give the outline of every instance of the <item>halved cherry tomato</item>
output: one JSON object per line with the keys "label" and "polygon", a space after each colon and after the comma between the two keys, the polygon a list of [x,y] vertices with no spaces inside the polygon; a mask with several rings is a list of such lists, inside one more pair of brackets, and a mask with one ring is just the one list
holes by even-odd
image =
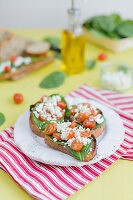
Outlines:
{"label": "halved cherry tomato", "polygon": [[56,117],[57,120],[61,120],[62,117]]}
{"label": "halved cherry tomato", "polygon": [[83,118],[84,120],[83,121],[90,118],[90,114],[88,113],[84,113]]}
{"label": "halved cherry tomato", "polygon": [[76,111],[75,111],[77,108],[77,106],[75,106],[71,108],[70,111],[71,114],[74,115],[76,114]]}
{"label": "halved cherry tomato", "polygon": [[40,100],[42,103],[44,99],[44,97],[48,97],[48,96],[44,94],[44,96],[43,94]]}
{"label": "halved cherry tomato", "polygon": [[17,93],[13,95],[15,96],[12,98],[14,98],[14,102],[17,104],[19,104],[23,102],[24,100],[24,98],[22,94]]}
{"label": "halved cherry tomato", "polygon": [[76,125],[76,122],[74,121],[72,121],[71,125],[69,127],[73,129]]}
{"label": "halved cherry tomato", "polygon": [[57,107],[58,105],[61,109],[65,109],[66,105],[64,102],[60,101],[57,102]]}
{"label": "halved cherry tomato", "polygon": [[94,117],[95,116],[97,115],[94,109],[92,107],[91,112],[91,113]]}
{"label": "halved cherry tomato", "polygon": [[80,151],[83,147],[83,143],[76,140],[74,140],[71,144],[71,146],[70,146],[72,150],[76,151]]}
{"label": "halved cherry tomato", "polygon": [[15,61],[17,57],[15,56],[11,56],[10,59],[11,62],[14,62]]}
{"label": "halved cherry tomato", "polygon": [[87,105],[88,108],[90,108],[90,104],[88,103],[82,103],[83,106]]}
{"label": "halved cherry tomato", "polygon": [[5,72],[8,72],[8,74],[11,70],[12,69],[8,66],[5,66]]}
{"label": "halved cherry tomato", "polygon": [[42,121],[47,121],[47,119],[43,118],[40,113],[39,115],[39,119]]}
{"label": "halved cherry tomato", "polygon": [[95,128],[96,124],[96,122],[94,121],[90,121],[86,119],[83,123],[83,126],[86,128],[91,128],[89,129]]}
{"label": "halved cherry tomato", "polygon": [[68,137],[68,139],[72,139],[73,138],[75,134],[73,130],[70,130]]}
{"label": "halved cherry tomato", "polygon": [[57,139],[58,140],[62,140],[61,135],[62,134],[58,132],[54,132],[53,135],[53,137]]}
{"label": "halved cherry tomato", "polygon": [[80,135],[82,137],[87,138],[85,137],[90,137],[91,135],[91,133],[90,132],[85,130],[86,131],[81,132]]}
{"label": "halved cherry tomato", "polygon": [[83,113],[79,113],[76,119],[78,123],[79,122],[80,123],[84,121],[85,119],[85,114]]}
{"label": "halved cherry tomato", "polygon": [[56,130],[57,128],[55,123],[53,122],[52,122],[46,126],[44,131],[46,131],[44,132],[48,135],[52,135],[55,131],[56,133]]}
{"label": "halved cherry tomato", "polygon": [[102,61],[107,59],[107,54],[106,53],[102,53],[98,55],[98,60]]}

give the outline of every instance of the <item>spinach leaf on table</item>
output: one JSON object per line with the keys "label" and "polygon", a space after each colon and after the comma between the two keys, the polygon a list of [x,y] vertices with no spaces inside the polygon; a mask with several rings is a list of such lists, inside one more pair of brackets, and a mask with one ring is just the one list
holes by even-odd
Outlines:
{"label": "spinach leaf on table", "polygon": [[95,67],[96,65],[96,60],[87,60],[85,63],[86,69],[91,69]]}
{"label": "spinach leaf on table", "polygon": [[0,126],[4,124],[3,123],[5,122],[5,117],[3,113],[1,111],[0,113]]}
{"label": "spinach leaf on table", "polygon": [[61,86],[64,82],[64,80],[66,76],[66,74],[62,72],[58,71],[54,72],[50,74],[42,80],[39,86],[42,88],[50,89],[51,88],[55,88]]}

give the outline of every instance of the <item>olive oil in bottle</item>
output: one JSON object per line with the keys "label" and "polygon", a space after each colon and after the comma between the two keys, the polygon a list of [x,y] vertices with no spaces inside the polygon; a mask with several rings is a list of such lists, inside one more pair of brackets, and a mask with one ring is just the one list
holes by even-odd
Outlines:
{"label": "olive oil in bottle", "polygon": [[69,25],[68,30],[64,30],[62,34],[62,67],[63,71],[69,74],[73,74],[83,72],[85,69],[85,49],[86,39],[85,34],[79,22],[80,12],[79,10],[74,8],[73,4],[73,0],[72,3],[72,8],[68,10],[69,21]]}

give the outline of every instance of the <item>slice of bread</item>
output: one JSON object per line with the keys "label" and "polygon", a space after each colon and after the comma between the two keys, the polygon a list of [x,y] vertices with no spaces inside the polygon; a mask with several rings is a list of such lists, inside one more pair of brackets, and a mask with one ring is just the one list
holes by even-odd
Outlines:
{"label": "slice of bread", "polygon": [[35,103],[34,105],[30,106],[30,114],[29,123],[32,131],[37,135],[41,137],[44,137],[45,133],[44,135],[44,131],[40,130],[39,129],[36,124],[33,118],[33,110],[37,103],[41,103],[39,102]]}
{"label": "slice of bread", "polygon": [[12,33],[10,32],[6,29],[2,27],[0,27],[0,42],[1,42],[6,39],[12,36]]}
{"label": "slice of bread", "polygon": [[[66,154],[70,155],[69,150],[68,152],[67,147],[56,143],[57,142],[53,142],[45,133],[44,139],[45,143],[52,148],[60,151]],[[92,135],[93,140],[92,141],[92,151],[88,152],[88,153],[84,161],[87,162],[88,162],[93,159],[96,154],[96,140],[94,136]]]}
{"label": "slice of bread", "polygon": [[50,48],[50,47],[49,43],[45,42],[36,42],[31,44],[30,44],[26,47],[25,52],[27,54],[31,56],[42,56],[46,55],[46,54]]}
{"label": "slice of bread", "polygon": [[15,81],[27,75],[40,68],[43,67],[43,66],[48,64],[54,60],[54,57],[44,57],[43,59],[36,61],[33,62],[27,65],[24,65],[17,69],[16,70],[15,72],[11,72],[4,74],[0,74],[0,80],[10,79],[14,81]]}
{"label": "slice of bread", "polygon": [[15,35],[11,35],[11,36],[4,40],[0,43],[0,60],[3,61],[9,60],[11,56],[18,56],[23,55],[25,49],[28,44],[27,40],[24,38],[20,36]]}

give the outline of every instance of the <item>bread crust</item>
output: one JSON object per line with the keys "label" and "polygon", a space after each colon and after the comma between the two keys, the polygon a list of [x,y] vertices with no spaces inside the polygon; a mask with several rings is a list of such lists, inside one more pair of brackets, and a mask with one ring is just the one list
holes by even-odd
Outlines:
{"label": "bread crust", "polygon": [[54,59],[54,57],[49,57],[47,56],[45,57],[41,60],[35,61],[27,65],[24,65],[16,70],[16,72],[12,72],[0,75],[0,80],[3,80],[10,79],[14,81],[15,81],[23,77],[36,70],[53,61]]}
{"label": "bread crust", "polygon": [[[45,143],[52,148],[60,151],[66,154],[70,155],[68,149],[67,151],[67,147],[56,143],[54,142],[45,134],[44,139]],[[84,162],[88,162],[93,159],[96,154],[96,140],[94,136],[92,135],[93,138],[92,143],[92,151],[88,152],[88,153],[84,161]]]}

